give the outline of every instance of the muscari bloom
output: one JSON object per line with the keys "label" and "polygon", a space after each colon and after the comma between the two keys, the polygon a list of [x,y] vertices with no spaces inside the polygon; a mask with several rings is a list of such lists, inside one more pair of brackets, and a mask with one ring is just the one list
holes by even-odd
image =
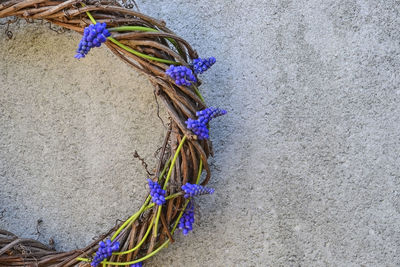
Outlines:
{"label": "muscari bloom", "polygon": [[105,241],[107,242],[100,241],[98,250],[95,255],[91,263],[91,266],[95,267],[99,265],[103,260],[109,257],[111,257],[112,253],[112,252],[117,251],[119,250],[119,246],[120,246],[119,242],[113,242],[109,239]]}
{"label": "muscari bloom", "polygon": [[150,190],[150,194],[152,198],[152,202],[156,204],[157,205],[162,205],[166,202],[165,197],[166,191],[162,189],[158,182],[154,182],[150,179],[147,179],[149,186]]}
{"label": "muscari bloom", "polygon": [[207,188],[197,184],[193,184],[187,183],[181,186],[182,189],[185,193],[184,197],[187,198],[192,197],[198,195],[208,194],[212,194],[214,193],[214,189],[212,188]]}
{"label": "muscari bloom", "polygon": [[175,82],[177,85],[190,86],[193,82],[197,82],[197,80],[192,71],[192,70],[184,66],[178,66],[170,65],[170,67],[166,70],[166,74],[176,81]]}
{"label": "muscari bloom", "polygon": [[143,263],[141,262],[137,262],[139,263],[131,264],[130,267],[142,267],[143,265]]}
{"label": "muscari bloom", "polygon": [[84,29],[84,33],[82,38],[79,44],[79,46],[76,52],[75,58],[79,59],[83,57],[88,54],[89,50],[94,47],[100,47],[101,44],[105,42],[107,38],[111,35],[107,29],[106,28],[106,23],[98,23],[94,25],[92,24],[88,26]]}
{"label": "muscari bloom", "polygon": [[185,211],[179,222],[178,227],[183,230],[183,234],[186,235],[193,229],[194,217],[194,204],[193,206],[192,202],[189,202]]}
{"label": "muscari bloom", "polygon": [[197,135],[199,140],[206,139],[210,138],[209,137],[209,131],[207,127],[207,123],[212,119],[226,114],[226,110],[222,110],[224,109],[210,107],[201,111],[196,112],[196,116],[198,116],[198,119],[194,120],[195,119],[190,118],[186,121],[187,127],[187,128],[191,130]]}
{"label": "muscari bloom", "polygon": [[216,61],[215,57],[212,57],[208,58],[203,58],[205,59],[200,58],[194,59],[192,64],[193,68],[195,74],[200,74],[209,69]]}

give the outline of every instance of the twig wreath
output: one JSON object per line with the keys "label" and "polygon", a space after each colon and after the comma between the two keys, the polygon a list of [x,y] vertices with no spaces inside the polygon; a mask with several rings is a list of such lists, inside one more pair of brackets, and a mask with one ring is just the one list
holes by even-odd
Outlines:
{"label": "twig wreath", "polygon": [[[58,252],[35,240],[19,238],[8,231],[0,230],[0,266],[142,266],[143,261],[154,255],[174,241],[173,234],[180,228],[185,236],[191,230],[194,219],[194,209],[192,198],[197,195],[213,193],[213,189],[204,187],[210,179],[210,169],[206,159],[213,154],[209,138],[208,121],[227,112],[218,108],[207,107],[198,89],[200,82],[197,77],[215,63],[215,58],[200,59],[195,50],[183,39],[177,36],[165,26],[164,22],[150,17],[133,10],[132,1],[98,0],[11,0],[0,4],[0,18],[9,17],[22,18],[28,21],[40,19],[83,34],[75,58],[83,60],[91,48],[98,47],[103,43],[119,58],[137,70],[146,74],[153,85],[157,96],[165,106],[170,117],[169,129],[164,139],[154,177],[147,177],[149,193],[140,209],[123,222],[111,229],[85,248],[66,252]],[[201,175],[204,169],[205,173],[203,180]]]}

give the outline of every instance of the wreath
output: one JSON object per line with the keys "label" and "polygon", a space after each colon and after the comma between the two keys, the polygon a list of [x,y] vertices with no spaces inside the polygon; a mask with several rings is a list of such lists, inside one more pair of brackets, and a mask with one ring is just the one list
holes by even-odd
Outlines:
{"label": "wreath", "polygon": [[[210,120],[226,113],[223,109],[207,107],[198,87],[201,83],[197,76],[210,68],[215,62],[215,58],[199,58],[195,50],[183,39],[167,28],[164,22],[153,18],[134,10],[134,2],[127,0],[118,1],[112,0],[10,0],[0,4],[0,18],[14,17],[5,23],[8,25],[21,17],[29,22],[40,19],[82,34],[75,57],[81,61],[91,50],[104,44],[120,59],[138,71],[146,74],[155,89],[156,96],[165,106],[170,118],[166,135],[163,141],[154,176],[146,177],[148,184],[148,194],[143,204],[138,211],[96,239],[93,243],[82,249],[65,252],[59,252],[35,240],[20,238],[5,230],[0,230],[0,266],[142,266],[143,262],[173,242],[173,234],[180,229],[185,236],[191,231],[194,220],[194,212],[193,197],[204,194],[212,194],[215,190],[205,187],[211,175],[207,159],[213,154],[209,134],[208,124]],[[7,26],[7,36],[12,35]]]}

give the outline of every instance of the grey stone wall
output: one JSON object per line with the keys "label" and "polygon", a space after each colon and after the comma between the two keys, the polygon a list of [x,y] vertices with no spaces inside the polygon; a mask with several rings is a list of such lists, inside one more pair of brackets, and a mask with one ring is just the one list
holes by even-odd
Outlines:
{"label": "grey stone wall", "polygon": [[[202,56],[216,56],[217,64],[203,76],[202,90],[209,105],[225,107],[230,114],[211,123],[216,157],[211,160],[213,175],[211,185],[217,190],[213,196],[200,198],[194,232],[187,236],[176,235],[177,242],[147,262],[149,266],[399,266],[400,220],[399,180],[400,124],[400,64],[399,1],[171,1],[137,1],[143,12],[166,21],[168,25],[192,44]],[[151,163],[155,162],[153,153],[161,142],[165,130],[157,117],[152,88],[145,78],[121,63],[105,48],[92,50],[90,56],[79,62],[72,58],[80,37],[75,33],[56,34],[46,26],[20,24],[12,27],[15,38],[9,41],[3,33],[0,39],[0,204],[5,209],[0,226],[24,236],[36,238],[36,219],[42,219],[40,240],[54,239],[59,250],[80,247],[122,218],[137,210],[144,196],[146,173],[132,155],[135,149]]]}

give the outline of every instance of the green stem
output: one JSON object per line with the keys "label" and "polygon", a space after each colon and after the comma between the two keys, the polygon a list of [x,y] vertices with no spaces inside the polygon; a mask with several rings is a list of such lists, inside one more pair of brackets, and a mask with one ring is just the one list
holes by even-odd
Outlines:
{"label": "green stem", "polygon": [[196,180],[196,184],[199,184],[202,171],[202,165],[203,163],[201,159],[200,158],[199,168],[198,175]]}
{"label": "green stem", "polygon": [[152,60],[163,63],[175,65],[180,65],[180,63],[178,62],[173,61],[165,59],[163,59],[147,55],[137,51],[121,43],[112,37],[108,37],[107,39],[123,49],[137,56],[147,59]]}
{"label": "green stem", "polygon": [[140,210],[133,215],[121,225],[121,226],[114,234],[111,239],[112,242],[124,228],[131,222],[135,221],[145,209],[147,204],[151,198],[151,196],[149,195],[146,200],[145,202],[140,209]]}
{"label": "green stem", "polygon": [[[98,23],[96,21],[89,11],[86,12],[86,13],[91,21],[92,21],[93,25],[94,24]],[[82,5],[84,6],[83,2]]]}
{"label": "green stem", "polygon": [[[155,205],[154,203],[147,205],[151,198],[151,196],[148,196],[140,210],[133,215],[126,221],[120,227],[113,236],[111,240],[115,239],[116,236],[125,228],[132,222],[137,219],[140,214],[149,209]],[[159,177],[160,180],[162,178],[165,173],[168,166],[171,160],[172,159],[169,159],[166,164]],[[176,197],[180,195],[181,194],[180,192],[166,197],[165,199],[168,200]]]}
{"label": "green stem", "polygon": [[[171,241],[168,239],[158,248],[149,254],[139,259],[133,261],[127,262],[112,262],[104,261],[104,263],[111,264],[111,265],[124,266],[141,262],[151,257],[157,253],[163,248]],[[174,233],[178,225],[180,219],[183,215],[184,211],[186,208],[188,204],[190,199],[187,199],[185,203],[183,208],[178,217],[171,232],[171,236]],[[84,258],[78,258],[78,260],[85,261],[91,261]]]}
{"label": "green stem", "polygon": [[[89,18],[92,22],[94,24],[98,23],[96,21],[89,11],[86,11],[86,13]],[[81,6],[83,7],[87,6],[83,3],[81,3]]]}
{"label": "green stem", "polygon": [[172,230],[171,231],[171,235],[173,235],[181,218],[182,217],[185,210],[190,200],[190,199],[191,198],[187,199],[182,209],[182,210],[179,215]]}
{"label": "green stem", "polygon": [[[123,44],[111,37],[106,38],[118,46],[131,53],[137,56],[147,59],[157,61],[163,63],[176,65],[180,65],[180,63],[173,61],[168,60],[155,57],[144,54],[137,51]],[[98,23],[96,21],[89,11],[86,11],[86,13],[89,18],[92,22],[94,24]],[[82,6],[85,7],[85,4],[81,3]],[[135,26],[130,26],[133,27]]]}
{"label": "green stem", "polygon": [[91,260],[87,258],[85,258],[77,257],[76,260],[86,262],[91,262]]}
{"label": "green stem", "polygon": [[167,186],[169,180],[171,176],[173,169],[173,165],[174,167],[177,158],[179,154],[181,149],[182,149],[183,145],[187,138],[186,134],[182,139],[178,147],[172,160],[170,168],[167,175],[163,189],[165,190]]}
{"label": "green stem", "polygon": [[[154,255],[168,244],[170,240],[168,239],[166,242],[154,251],[144,257],[134,261],[118,263],[114,262],[109,262],[105,261],[104,263],[112,264],[114,265],[121,266],[133,264],[143,261],[149,258]],[[147,230],[145,235],[142,239],[140,243],[134,248],[128,251],[113,253],[113,255],[119,255],[128,254],[139,248],[145,241],[151,230],[155,216],[153,218],[148,229]],[[187,199],[185,203],[181,212],[180,212],[178,217],[171,231],[171,235],[173,235],[184,212],[190,200],[191,199]],[[169,196],[165,199],[170,199],[176,197],[177,197],[183,193],[179,192]],[[82,258],[78,257],[77,260],[86,262],[90,262],[91,260],[86,258]],[[199,172],[198,177],[200,177],[202,167],[202,162],[200,162]],[[144,211],[153,206],[154,206],[154,203],[153,203],[145,207]]]}
{"label": "green stem", "polygon": [[[139,259],[133,261],[127,262],[112,262],[104,261],[104,263],[114,265],[120,266],[124,266],[141,262],[149,258],[154,255],[167,245],[170,241],[169,238],[165,243],[151,253]],[[171,234],[173,234],[177,227],[180,219],[182,216],[185,209],[189,202],[189,198],[185,204],[177,219],[171,232]],[[142,244],[149,234],[151,227],[149,227],[150,229],[148,229],[145,235],[140,244],[141,246]],[[128,251],[117,253],[113,253],[113,255],[116,255],[127,254],[134,251],[133,250],[128,252]],[[85,258],[80,258],[80,257],[75,259],[86,262],[90,262],[92,260]],[[150,225],[154,225],[151,221]],[[133,249],[137,249],[136,247]],[[138,243],[137,248],[139,245]]]}
{"label": "green stem", "polygon": [[204,103],[205,101],[205,100],[196,86],[193,84],[193,87],[195,92]]}
{"label": "green stem", "polygon": [[[183,215],[184,212],[191,198],[187,199],[182,209],[182,210],[179,215],[171,232],[171,235],[173,235],[180,220]],[[199,168],[196,183],[197,184],[199,183],[202,171],[202,161],[200,158]]]}
{"label": "green stem", "polygon": [[108,31],[113,32],[133,31],[153,32],[158,32],[158,30],[149,27],[139,26],[120,26],[118,27],[108,28]]}
{"label": "green stem", "polygon": [[167,200],[175,198],[183,194],[182,192],[178,192],[178,193],[173,194],[166,197],[165,200]]}
{"label": "green stem", "polygon": [[[178,192],[178,193],[173,194],[166,197],[165,200],[169,200],[177,197],[183,194],[182,192]],[[143,212],[144,212],[151,208],[155,206],[155,203],[152,203],[148,205],[144,208]]]}
{"label": "green stem", "polygon": [[[160,31],[152,28],[140,26],[119,26],[121,27],[108,28],[108,31],[113,32],[133,31],[152,32],[158,32]],[[172,38],[166,38],[167,40],[171,42],[178,51],[178,52],[182,57],[183,53],[183,52],[176,41]]]}
{"label": "green stem", "polygon": [[168,245],[168,244],[170,241],[168,238],[162,245],[152,252],[141,258],[133,261],[127,262],[114,262],[104,261],[105,264],[109,264],[119,266],[124,266],[133,264],[141,262],[151,257],[157,253],[163,248]]}
{"label": "green stem", "polygon": [[162,206],[161,204],[158,208],[157,215],[155,222],[154,229],[154,234],[153,234],[155,238],[157,236],[158,226],[158,224],[162,208]]}
{"label": "green stem", "polygon": [[[110,262],[106,261],[103,263],[108,263],[108,264],[120,266],[124,266],[141,262],[149,258],[157,253],[163,248],[170,242],[169,238],[167,241],[162,244],[162,245],[151,253],[139,259],[133,261],[127,262]],[[188,199],[185,204],[177,219],[171,232],[171,234],[173,234],[177,227],[180,219],[182,216],[185,209],[189,202],[189,199]],[[78,258],[78,260],[87,261],[91,261],[84,258]]]}
{"label": "green stem", "polygon": [[[139,214],[145,211],[154,206],[154,203],[147,205],[151,198],[151,196],[148,196],[140,210],[130,217],[116,232],[113,236],[111,240],[115,239],[115,238],[128,224],[137,219],[138,215]],[[159,177],[159,180],[163,177],[169,164],[171,160],[172,159],[169,159],[163,169]],[[166,196],[166,200],[176,197],[178,193],[175,194],[167,197]]]}
{"label": "green stem", "polygon": [[154,215],[147,230],[144,236],[138,245],[131,249],[127,251],[112,253],[112,255],[121,255],[128,254],[132,252],[141,247],[142,244],[144,243],[148,236],[152,228],[155,216]]}
{"label": "green stem", "polygon": [[166,168],[167,170],[169,163],[170,165],[171,159],[170,157],[167,162],[166,162],[164,167],[160,175],[158,180],[160,181],[164,175],[166,171]]}
{"label": "green stem", "polygon": [[[182,149],[183,145],[187,138],[188,137],[184,136],[181,141],[177,149],[173,158],[167,175],[163,189],[166,190],[167,185],[170,178],[173,170],[175,168],[173,168],[177,159],[181,149]],[[156,217],[155,223],[154,236],[157,236],[157,230],[158,223],[162,208],[162,206],[159,206],[157,214],[157,219]]]}

